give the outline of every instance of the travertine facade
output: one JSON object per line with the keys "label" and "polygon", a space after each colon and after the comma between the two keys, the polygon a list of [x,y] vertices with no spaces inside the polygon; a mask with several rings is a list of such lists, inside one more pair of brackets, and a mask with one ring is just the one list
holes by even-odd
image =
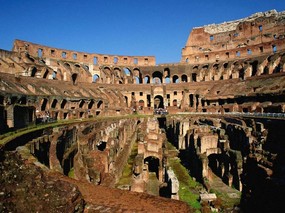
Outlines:
{"label": "travertine facade", "polygon": [[[0,151],[14,150],[19,146],[26,145],[25,149],[20,148],[26,157],[26,151],[49,169],[67,175],[73,174],[76,179],[86,181],[95,185],[114,186],[120,177],[130,154],[133,143],[137,142],[138,146],[135,161],[131,171],[133,183],[126,186],[129,190],[159,195],[159,188],[170,187],[171,198],[179,199],[179,181],[167,164],[168,155],[166,142],[168,138],[182,152],[186,152],[185,158],[193,176],[210,189],[205,179],[212,181],[216,174],[228,185],[249,194],[255,189],[253,183],[247,185],[242,179],[252,181],[249,175],[254,167],[262,176],[260,181],[272,179],[275,184],[274,171],[278,173],[283,164],[278,158],[283,153],[274,147],[280,145],[267,131],[281,135],[285,108],[285,13],[273,11],[258,13],[244,19],[194,28],[190,34],[182,53],[181,62],[174,64],[163,64],[157,65],[154,56],[124,56],[81,52],[45,46],[26,41],[15,40],[12,51],[0,50],[0,134],[41,124],[40,128],[24,134],[23,138],[6,140],[0,144]],[[270,120],[254,120],[263,113],[268,113],[271,117],[280,116],[281,121],[274,121],[279,129],[275,131]],[[152,115],[158,114],[155,118],[123,117],[132,114]],[[237,116],[253,116],[244,120],[238,117],[233,118],[231,113],[242,113]],[[177,208],[181,203],[177,201],[171,204]],[[99,120],[105,116],[113,116],[108,120]],[[190,212],[186,204],[182,207],[186,212]],[[119,206],[109,203],[114,209]],[[85,188],[80,181],[77,185]],[[271,144],[263,149],[265,143]],[[84,199],[90,195],[86,192]],[[93,199],[87,201],[94,204]],[[113,192],[116,196],[121,193]],[[182,118],[175,115],[182,114]],[[137,211],[139,207],[131,209]],[[169,113],[170,117],[164,118]],[[277,167],[272,166],[277,162]],[[3,135],[4,139],[9,136]]]}

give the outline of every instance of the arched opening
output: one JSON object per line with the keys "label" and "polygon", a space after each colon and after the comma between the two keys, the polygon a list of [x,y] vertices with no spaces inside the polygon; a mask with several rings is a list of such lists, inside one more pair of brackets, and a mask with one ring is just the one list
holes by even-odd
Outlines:
{"label": "arched opening", "polygon": [[26,105],[27,103],[27,98],[25,97],[21,97],[18,101],[19,104]]}
{"label": "arched opening", "polygon": [[170,83],[171,81],[170,76],[170,72],[169,68],[165,68],[164,71],[164,83]]}
{"label": "arched opening", "polygon": [[135,77],[136,81],[136,84],[142,84],[142,77],[141,73],[139,69],[134,69],[133,73]]}
{"label": "arched opening", "polygon": [[74,73],[73,75],[72,73],[72,81],[75,86],[76,83],[76,79],[77,81],[78,74]]}
{"label": "arched opening", "polygon": [[67,69],[71,70],[70,64],[66,62],[65,61],[64,65]]}
{"label": "arched opening", "polygon": [[127,96],[123,96],[125,97],[126,106],[128,107],[129,103],[128,105],[128,97]]}
{"label": "arched opening", "polygon": [[273,53],[276,53],[277,51],[277,46],[276,45],[272,45],[272,49]]}
{"label": "arched opening", "polygon": [[85,71],[89,71],[89,66],[88,66],[84,64],[83,66],[82,64],[82,67]]}
{"label": "arched opening", "polygon": [[131,76],[131,71],[127,68],[126,67],[124,68],[123,69],[126,76]]}
{"label": "arched opening", "polygon": [[239,70],[239,78],[243,80],[244,80],[244,77],[245,73],[243,68]]}
{"label": "arched opening", "polygon": [[73,173],[74,161],[74,156],[76,155],[77,151],[78,150],[74,150],[74,151],[70,153],[66,159],[64,160],[63,165],[63,171],[64,175],[71,177],[73,176],[72,173]]}
{"label": "arched opening", "polygon": [[164,77],[170,77],[170,72],[169,68],[165,68],[164,71]]}
{"label": "arched opening", "polygon": [[52,75],[52,79],[56,80],[57,78],[57,72],[55,71],[53,71]]}
{"label": "arched opening", "polygon": [[67,102],[66,99],[63,99],[61,105],[61,109],[64,109],[66,105]]}
{"label": "arched opening", "polygon": [[98,61],[98,59],[99,58],[95,57],[93,59],[93,64],[96,65],[97,65]]}
{"label": "arched opening", "polygon": [[150,77],[149,76],[145,76],[144,79],[144,84],[150,84]]}
{"label": "arched opening", "polygon": [[95,83],[99,81],[99,75],[98,74],[94,74],[93,77],[93,83]]}
{"label": "arched opening", "polygon": [[94,105],[94,101],[92,99],[88,104],[88,109],[92,109]]}
{"label": "arched opening", "polygon": [[194,106],[194,96],[195,95],[191,94],[189,96],[189,102],[190,100],[189,106],[192,107]]}
{"label": "arched opening", "polygon": [[197,82],[197,74],[196,73],[192,73],[192,80],[193,82]]}
{"label": "arched opening", "polygon": [[148,165],[148,169],[149,173],[154,172],[156,175],[157,179],[159,179],[159,165],[160,167],[159,159],[155,157],[151,156],[148,157],[144,159],[144,164],[147,164]]}
{"label": "arched opening", "polygon": [[183,74],[181,77],[181,81],[184,82],[188,82],[188,80],[187,75]]}
{"label": "arched opening", "polygon": [[139,108],[141,111],[144,107],[144,100],[139,100]]}
{"label": "arched opening", "polygon": [[179,77],[176,75],[174,75],[172,79],[173,79],[172,82],[175,83],[179,83]]}
{"label": "arched opening", "polygon": [[79,104],[79,108],[82,108],[84,106],[85,102],[84,100],[81,100]]}
{"label": "arched opening", "polygon": [[34,68],[31,70],[31,77],[35,77],[37,72],[37,71],[36,67],[32,67]]}
{"label": "arched opening", "polygon": [[41,107],[41,111],[45,111],[46,109],[46,108],[48,101],[45,97],[42,101]]}
{"label": "arched opening", "polygon": [[156,71],[152,74],[153,80],[153,82],[151,83],[157,84],[161,84],[162,82],[162,73],[160,71]]}
{"label": "arched opening", "polygon": [[278,65],[274,67],[273,72],[274,73],[279,73],[281,71],[281,67],[280,62]]}
{"label": "arched opening", "polygon": [[55,109],[58,102],[57,99],[54,99],[51,105],[51,108]]}
{"label": "arched opening", "polygon": [[34,149],[34,153],[33,154],[38,160],[38,161],[48,167],[50,166],[49,161],[49,151],[51,142],[45,142],[43,143],[39,143],[38,149]]}
{"label": "arched opening", "polygon": [[43,78],[46,79],[47,78],[49,73],[48,69],[46,69],[45,74],[44,72]]}
{"label": "arched opening", "polygon": [[177,101],[178,100],[174,99],[172,105],[175,107],[177,107]]}
{"label": "arched opening", "polygon": [[154,109],[159,108],[164,108],[164,104],[163,97],[160,95],[158,95],[154,97]]}
{"label": "arched opening", "polygon": [[221,161],[220,159],[220,155],[216,154],[212,154],[208,156],[208,160],[209,164],[208,162],[209,167],[213,173],[217,175],[218,177],[222,178],[222,169],[221,165],[222,166],[220,162]]}
{"label": "arched opening", "polygon": [[252,66],[252,72],[251,76],[255,76],[258,70],[258,61],[255,61],[249,64]]}
{"label": "arched opening", "polygon": [[140,84],[140,82],[141,82],[139,77],[135,76],[135,84]]}
{"label": "arched opening", "polygon": [[263,70],[263,74],[266,74],[264,75],[269,74],[269,70],[268,66],[265,66]]}
{"label": "arched opening", "polygon": [[114,64],[117,64],[118,62],[118,57],[114,57]]}
{"label": "arched opening", "polygon": [[43,49],[40,49],[39,47],[38,52],[38,57],[41,58],[43,53]]}
{"label": "arched opening", "polygon": [[97,104],[97,109],[102,109],[103,105],[103,101],[101,99]]}

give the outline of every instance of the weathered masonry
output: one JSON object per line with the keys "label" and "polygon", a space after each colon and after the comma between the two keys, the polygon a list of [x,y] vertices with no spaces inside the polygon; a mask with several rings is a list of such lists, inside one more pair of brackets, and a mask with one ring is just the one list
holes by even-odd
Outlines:
{"label": "weathered masonry", "polygon": [[[193,178],[203,186],[194,193],[201,194],[202,204],[198,209],[225,210],[227,201],[223,201],[223,205],[213,201],[215,197],[207,193],[213,189],[217,189],[226,194],[233,200],[241,196],[238,207],[250,212],[259,208],[265,211],[283,210],[281,196],[285,191],[284,159],[285,151],[283,140],[284,136],[285,100],[285,12],[270,11],[258,13],[239,20],[197,27],[192,30],[183,49],[180,62],[172,64],[156,64],[155,56],[131,56],[81,52],[52,47],[21,40],[15,40],[12,50],[0,50],[0,172],[4,189],[0,193],[0,211],[47,211],[46,206],[63,211],[102,211],[167,212],[179,209],[184,213],[196,210],[180,200],[182,181],[170,164],[170,159],[179,157],[181,162]],[[129,175],[129,182],[120,185],[121,190],[113,189],[125,172],[125,167]],[[68,192],[73,191],[65,199],[59,185]],[[26,196],[31,205],[16,201]],[[169,142],[177,149],[169,151]],[[37,203],[38,198],[35,191],[39,192],[38,197],[45,201]],[[34,190],[31,186],[33,181],[37,183]],[[15,202],[11,204],[9,199],[12,195]],[[134,205],[130,206],[128,200],[134,200]],[[173,199],[159,198],[158,195]],[[122,198],[118,204],[118,197]]]}

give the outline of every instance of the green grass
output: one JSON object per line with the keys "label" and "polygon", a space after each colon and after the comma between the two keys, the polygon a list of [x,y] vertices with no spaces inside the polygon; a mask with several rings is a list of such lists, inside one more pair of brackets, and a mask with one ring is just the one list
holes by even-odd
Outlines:
{"label": "green grass", "polygon": [[193,208],[197,210],[198,211],[198,213],[201,208],[200,202],[198,200],[199,197],[198,190],[201,186],[201,185],[192,179],[187,170],[180,162],[180,158],[172,158],[168,159],[169,166],[171,167],[175,174],[179,182],[179,194],[180,200],[181,200],[187,203]]}
{"label": "green grass", "polygon": [[131,153],[128,159],[127,163],[124,167],[121,177],[116,185],[116,186],[125,185],[129,185],[131,183],[132,179],[132,175],[133,171],[132,172],[133,165],[135,158],[137,155],[138,144],[139,143],[135,142],[132,147]]}
{"label": "green grass", "polygon": [[[240,198],[230,198],[227,193],[223,193],[215,189],[211,189],[210,191],[211,193],[215,193],[217,197],[221,200],[222,204],[221,206],[225,209],[228,208],[233,208],[233,206],[241,204],[240,203]],[[241,196],[241,193],[239,192],[235,192],[240,196]]]}
{"label": "green grass", "polygon": [[75,177],[74,172],[74,168],[72,167],[69,172],[68,175],[68,177],[73,178]]}

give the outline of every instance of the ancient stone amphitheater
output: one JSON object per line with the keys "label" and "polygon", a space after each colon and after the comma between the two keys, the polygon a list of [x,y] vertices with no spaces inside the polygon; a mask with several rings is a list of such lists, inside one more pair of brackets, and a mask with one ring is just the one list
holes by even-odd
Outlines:
{"label": "ancient stone amphitheater", "polygon": [[285,120],[285,12],[267,11],[243,19],[193,28],[182,51],[181,62],[173,64],[156,64],[155,56],[129,56],[79,52],[51,47],[15,39],[12,51],[0,50],[0,212],[212,212],[284,212],[285,172]]}

